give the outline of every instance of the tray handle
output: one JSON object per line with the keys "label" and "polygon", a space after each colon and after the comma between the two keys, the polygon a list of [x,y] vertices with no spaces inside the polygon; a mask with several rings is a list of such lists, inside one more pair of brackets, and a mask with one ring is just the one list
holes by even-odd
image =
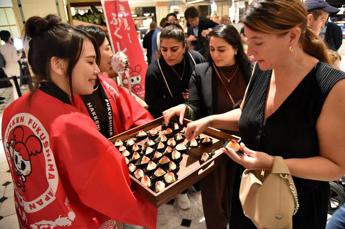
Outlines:
{"label": "tray handle", "polygon": [[214,166],[215,162],[216,161],[212,161],[206,168],[203,168],[199,169],[198,174],[199,175],[201,175],[202,174],[213,166]]}

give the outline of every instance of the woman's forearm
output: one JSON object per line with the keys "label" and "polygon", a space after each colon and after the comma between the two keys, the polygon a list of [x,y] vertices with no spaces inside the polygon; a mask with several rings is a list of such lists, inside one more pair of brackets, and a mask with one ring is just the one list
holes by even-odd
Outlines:
{"label": "woman's forearm", "polygon": [[327,181],[337,180],[338,179],[345,174],[345,172],[340,165],[338,165],[332,161],[324,157],[320,156],[314,156],[316,157],[302,158],[297,158],[285,159],[286,164],[287,164],[292,175],[300,178],[316,180]]}
{"label": "woman's forearm", "polygon": [[209,116],[209,126],[212,127],[219,129],[224,129],[228,130],[237,131],[239,130],[239,125],[238,127],[240,117],[241,115],[241,109],[238,108],[222,114],[220,114]]}

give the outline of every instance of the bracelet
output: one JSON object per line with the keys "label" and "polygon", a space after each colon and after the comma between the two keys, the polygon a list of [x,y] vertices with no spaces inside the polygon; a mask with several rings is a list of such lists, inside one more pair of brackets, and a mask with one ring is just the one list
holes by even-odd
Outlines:
{"label": "bracelet", "polygon": [[186,109],[185,118],[186,116],[186,118],[191,120],[195,120],[195,113],[191,107],[186,104],[185,103]]}

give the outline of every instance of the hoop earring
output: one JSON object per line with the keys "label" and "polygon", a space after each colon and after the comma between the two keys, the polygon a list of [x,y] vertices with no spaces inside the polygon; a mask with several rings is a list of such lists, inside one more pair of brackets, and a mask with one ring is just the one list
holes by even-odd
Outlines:
{"label": "hoop earring", "polygon": [[97,91],[99,87],[100,84],[97,84],[93,89],[93,91]]}
{"label": "hoop earring", "polygon": [[289,50],[292,54],[294,51],[294,50],[293,46],[289,46]]}

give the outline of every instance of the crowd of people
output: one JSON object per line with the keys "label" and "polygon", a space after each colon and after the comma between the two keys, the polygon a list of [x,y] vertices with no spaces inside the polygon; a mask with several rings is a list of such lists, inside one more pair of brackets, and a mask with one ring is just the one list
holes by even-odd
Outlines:
{"label": "crowd of people", "polygon": [[[166,125],[174,117],[192,119],[186,129],[186,139],[193,139],[210,126],[241,136],[241,155],[226,147],[220,150],[228,156],[218,167],[199,182],[205,219],[207,228],[256,228],[252,221],[244,215],[239,197],[241,175],[244,169],[271,170],[274,156],[282,156],[290,171],[297,189],[299,209],[292,219],[293,228],[345,228],[345,206],[340,207],[327,225],[327,216],[330,188],[328,182],[337,179],[345,174],[345,158],[340,155],[345,149],[345,138],[341,131],[345,128],[345,73],[339,69],[341,57],[337,52],[342,42],[337,26],[328,21],[329,15],[340,11],[323,0],[306,0],[304,4],[298,0],[259,0],[250,4],[242,20],[244,28],[240,31],[229,23],[229,17],[225,16],[219,24],[200,16],[198,8],[188,6],[184,15],[188,26],[186,31],[179,25],[177,15],[171,12],[161,21],[159,27],[153,22],[143,41],[143,47],[147,49],[148,68],[145,83],[147,109],[143,107],[111,78],[116,74],[111,66],[112,51],[107,33],[94,26],[82,26],[74,27],[61,21],[57,16],[31,17],[25,22],[25,37],[28,42],[28,61],[36,80],[33,90],[16,100],[4,110],[2,122],[2,139],[14,184],[16,211],[21,228],[29,228],[70,226],[74,228],[120,228],[132,225],[138,225],[148,228],[156,228],[157,208],[132,187],[125,159],[108,139],[134,127],[142,125],[162,116]],[[1,38],[7,43],[0,50],[9,64],[7,54],[12,51],[11,36],[3,31]],[[191,207],[186,199],[177,206],[184,210]],[[17,75],[10,72],[8,66],[4,71],[9,75]],[[180,194],[187,196],[187,190]]]}

